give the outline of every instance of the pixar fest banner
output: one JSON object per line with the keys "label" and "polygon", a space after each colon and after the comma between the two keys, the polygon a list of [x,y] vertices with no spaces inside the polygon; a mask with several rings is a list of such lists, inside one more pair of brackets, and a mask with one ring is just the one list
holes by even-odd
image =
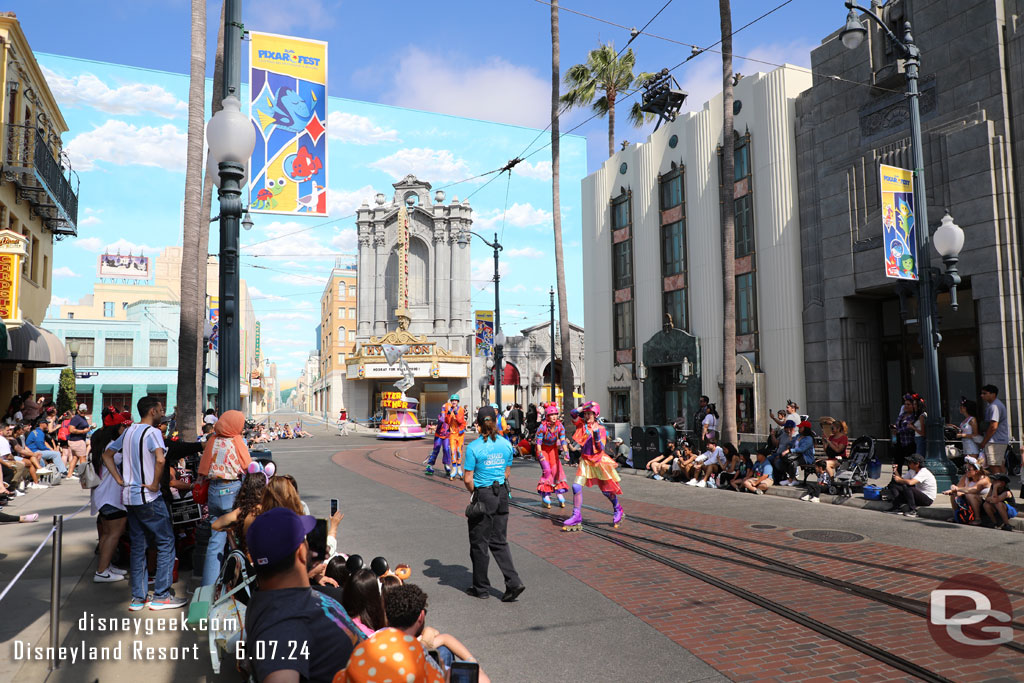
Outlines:
{"label": "pixar fest banner", "polygon": [[326,155],[327,95],[327,43],[250,31],[250,119],[256,131],[256,143],[250,164],[249,211],[263,213],[326,216],[327,159]]}
{"label": "pixar fest banner", "polygon": [[915,210],[913,192],[913,174],[911,170],[885,165],[880,165],[880,180],[883,233],[882,231],[885,259],[885,275],[889,278],[908,280],[918,280],[918,269]]}

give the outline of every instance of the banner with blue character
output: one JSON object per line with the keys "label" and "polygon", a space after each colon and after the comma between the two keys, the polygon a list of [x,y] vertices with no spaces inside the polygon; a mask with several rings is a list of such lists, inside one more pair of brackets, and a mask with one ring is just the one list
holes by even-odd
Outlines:
{"label": "banner with blue character", "polygon": [[250,32],[250,119],[256,132],[256,145],[250,162],[249,211],[257,213],[327,216],[327,95],[327,43],[264,33]]}
{"label": "banner with blue character", "polygon": [[883,230],[882,234],[883,240],[886,277],[907,280],[918,280],[918,268],[915,211],[913,191],[913,174],[911,170],[885,165],[880,165],[880,184]]}

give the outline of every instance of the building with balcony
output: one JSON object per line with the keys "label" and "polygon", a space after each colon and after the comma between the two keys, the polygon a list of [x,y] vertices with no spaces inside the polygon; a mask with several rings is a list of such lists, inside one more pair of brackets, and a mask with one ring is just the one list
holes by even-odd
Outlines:
{"label": "building with balcony", "polygon": [[[137,400],[148,394],[159,397],[165,404],[168,413],[172,413],[177,401],[178,332],[179,306],[177,302],[138,300],[125,307],[123,319],[46,318],[44,323],[60,340],[61,344],[78,350],[73,364],[78,373],[91,375],[77,379],[78,402],[86,404],[94,422],[98,422],[102,407],[109,406],[131,411],[136,420],[139,416],[136,409]],[[36,387],[39,394],[54,396],[58,388],[60,371],[56,369],[39,370]],[[211,402],[217,391],[217,352],[210,352],[208,356],[207,394]]]}
{"label": "building with balcony", "polygon": [[338,256],[321,298],[321,322],[318,328],[319,376],[311,385],[311,412],[327,419],[336,419],[340,411],[345,408],[344,392],[346,372],[346,360],[356,347],[357,323],[358,287],[355,257],[347,258]]}
{"label": "building with balcony", "polygon": [[734,154],[736,294],[737,419],[740,433],[766,433],[769,409],[781,409],[789,398],[804,406],[803,312],[794,113],[796,97],[812,84],[808,71],[784,66],[740,79],[735,88],[735,138],[722,144],[722,95],[660,127],[645,142],[619,151],[583,181],[584,269],[587,398],[599,400],[612,421],[639,424],[666,424],[695,412],[701,393],[721,407],[723,352],[722,240],[720,159],[723,153]]}
{"label": "building with balcony", "polygon": [[66,366],[66,353],[53,335],[41,327],[51,296],[54,240],[77,235],[78,182],[68,168],[60,137],[68,128],[16,17],[13,12],[1,12],[0,17],[0,205],[0,239],[6,252],[0,256],[0,303],[8,339],[0,341],[0,398],[5,401],[11,394],[34,388],[36,368]]}

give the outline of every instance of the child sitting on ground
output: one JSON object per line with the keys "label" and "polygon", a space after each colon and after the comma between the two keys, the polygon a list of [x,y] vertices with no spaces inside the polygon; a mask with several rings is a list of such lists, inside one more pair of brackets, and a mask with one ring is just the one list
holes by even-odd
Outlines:
{"label": "child sitting on ground", "polygon": [[828,464],[826,460],[819,459],[815,461],[814,465],[815,473],[817,478],[817,482],[806,482],[807,489],[807,493],[800,498],[800,500],[816,503],[820,502],[820,495],[823,487],[827,487],[831,482],[832,478],[828,471]]}
{"label": "child sitting on ground", "polygon": [[1013,504],[1013,495],[1009,488],[1010,479],[1007,475],[999,473],[990,475],[991,487],[984,501],[983,507],[986,515],[991,519],[997,529],[1013,531],[1013,527],[1009,524],[1009,520],[1017,516],[1017,510]]}

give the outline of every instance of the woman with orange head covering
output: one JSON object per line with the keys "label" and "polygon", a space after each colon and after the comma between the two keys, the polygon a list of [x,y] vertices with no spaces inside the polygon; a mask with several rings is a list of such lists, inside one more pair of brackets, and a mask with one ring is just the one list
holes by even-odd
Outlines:
{"label": "woman with orange head covering", "polygon": [[[211,523],[234,508],[234,500],[241,487],[241,481],[251,461],[247,446],[242,436],[245,420],[243,413],[236,410],[228,410],[215,423],[213,436],[207,440],[198,471],[200,475],[209,478],[208,506]],[[212,585],[217,578],[226,541],[225,531],[211,531],[202,574],[202,585]]]}

